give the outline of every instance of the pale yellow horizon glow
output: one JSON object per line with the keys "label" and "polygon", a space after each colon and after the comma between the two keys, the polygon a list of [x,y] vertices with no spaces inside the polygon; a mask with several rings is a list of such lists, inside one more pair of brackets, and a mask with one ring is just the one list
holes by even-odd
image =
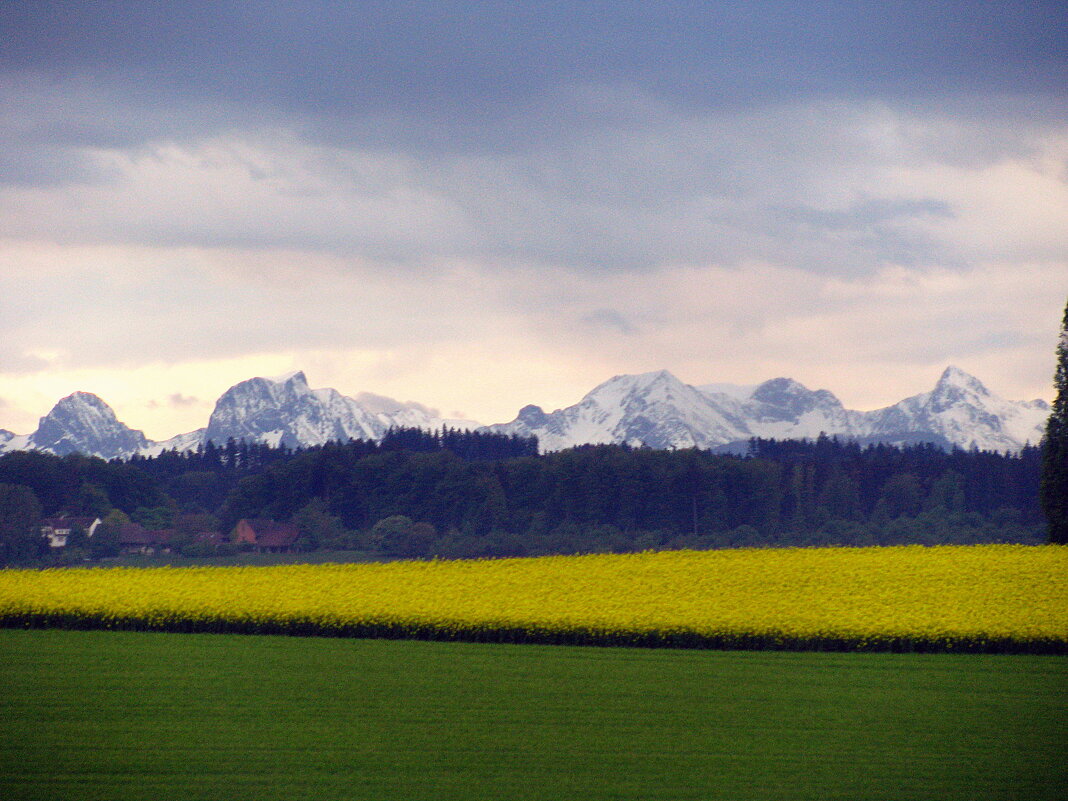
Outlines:
{"label": "pale yellow horizon glow", "polygon": [[[621,373],[647,371],[604,368],[597,374],[586,374],[584,364],[531,359],[502,365],[490,352],[443,353],[404,375],[389,376],[382,373],[382,356],[359,351],[256,354],[248,357],[188,362],[174,365],[154,364],[127,370],[84,369],[2,380],[4,407],[0,408],[0,426],[19,434],[30,434],[57,401],[75,391],[93,392],[111,406],[121,422],[158,441],[205,426],[218,397],[235,383],[257,376],[276,376],[297,368],[304,371],[312,388],[331,387],[350,397],[366,391],[404,401],[416,401],[438,410],[444,417],[461,417],[485,424],[510,422],[521,407],[532,402],[549,411],[572,405],[601,382]],[[869,410],[889,405],[906,397],[930,390],[944,366],[903,366],[898,372],[901,390],[895,394],[888,386],[885,368],[873,367],[835,375],[828,371],[805,370],[813,379],[796,371],[776,370],[769,368],[758,374],[751,365],[731,374],[694,375],[685,371],[671,371],[684,382],[700,385],[708,383],[753,384],[786,374],[813,389],[825,388],[836,394],[847,408]],[[959,365],[987,383],[989,390],[1010,400],[1052,399],[1052,375],[1049,387],[1029,387],[1023,382],[1010,389],[990,382],[979,369]],[[878,375],[884,380],[881,388],[873,392],[870,381]],[[466,364],[463,372],[454,369],[458,358]],[[177,403],[167,400],[176,395],[181,396]]]}

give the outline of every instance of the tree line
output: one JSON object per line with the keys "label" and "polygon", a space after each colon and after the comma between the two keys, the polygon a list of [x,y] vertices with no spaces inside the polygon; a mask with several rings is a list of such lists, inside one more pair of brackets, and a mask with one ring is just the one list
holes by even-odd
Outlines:
{"label": "tree line", "polygon": [[[1039,500],[1040,450],[1032,446],[1015,455],[957,450],[947,452],[930,445],[866,447],[822,436],[815,441],[752,440],[745,456],[721,455],[695,449],[668,451],[610,445],[585,446],[538,456],[536,439],[477,432],[394,429],[381,442],[354,440],[295,450],[241,442],[111,462],[85,456],[16,452],[0,456],[0,558],[6,563],[33,562],[46,552],[34,527],[42,515],[99,515],[112,525],[127,519],[151,529],[213,528],[226,537],[241,518],[266,518],[297,523],[300,549],[359,549],[406,557],[473,557],[693,548],[1045,541]],[[186,542],[190,552],[206,555],[218,547]]]}

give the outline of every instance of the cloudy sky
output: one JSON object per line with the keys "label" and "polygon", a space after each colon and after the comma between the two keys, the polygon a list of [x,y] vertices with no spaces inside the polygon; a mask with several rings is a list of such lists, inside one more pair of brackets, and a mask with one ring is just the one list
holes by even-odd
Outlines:
{"label": "cloudy sky", "polygon": [[304,368],[312,385],[418,401],[488,423],[510,420],[526,402],[558,409],[613,375],[667,368],[688,383],[752,383],[782,375],[832,390],[851,408],[875,408],[930,388],[946,364],[957,364],[1009,399],[1051,398],[1054,346],[1068,290],[1068,20],[1059,2],[616,2],[3,3],[0,13],[0,427],[26,434],[59,398],[77,389],[98,393],[130,424],[159,439],[204,425],[216,397],[237,380]]}

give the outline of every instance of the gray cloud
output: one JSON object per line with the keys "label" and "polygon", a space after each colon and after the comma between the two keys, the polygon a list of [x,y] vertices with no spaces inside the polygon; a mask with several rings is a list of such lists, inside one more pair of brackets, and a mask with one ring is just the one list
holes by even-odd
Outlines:
{"label": "gray cloud", "polygon": [[1034,159],[1068,108],[1067,25],[1056,4],[868,4],[744,3],[431,4],[43,3],[0,5],[0,29],[11,32],[0,58],[0,105],[6,109],[0,143],[0,207],[8,236],[76,243],[136,243],[149,246],[318,251],[371,260],[403,272],[448,259],[492,260],[501,268],[539,263],[592,271],[649,270],[671,262],[739,263],[753,259],[787,262],[818,272],[869,272],[886,265],[965,264],[970,256],[939,232],[954,208],[953,199],[886,183],[886,173],[934,165],[975,170],[1007,158]]}
{"label": "gray cloud", "polygon": [[845,210],[829,210],[800,206],[772,211],[781,213],[784,219],[828,230],[863,230],[882,224],[917,218],[951,218],[955,215],[947,202],[935,199],[891,199],[882,198],[858,201]]}
{"label": "gray cloud", "polygon": [[[501,269],[540,263],[593,272],[647,270],[672,262],[735,264],[758,258],[826,273],[870,272],[886,265],[963,265],[976,255],[962,236],[968,220],[960,206],[972,200],[945,191],[951,186],[914,187],[907,175],[937,169],[972,176],[1013,159],[1040,169],[1057,152],[1048,148],[1065,135],[1042,125],[999,125],[914,115],[883,106],[834,104],[784,106],[754,113],[685,117],[648,98],[618,93],[611,100],[627,120],[620,128],[577,132],[574,139],[508,155],[447,156],[323,147],[281,131],[238,131],[230,138],[160,147],[133,154],[97,153],[98,171],[117,177],[104,185],[65,188],[53,195],[11,188],[0,194],[8,235],[79,242],[134,242],[149,246],[317,251],[374,261],[403,275],[452,258],[495,262]],[[1004,143],[1004,149],[966,166],[939,157],[954,143],[964,151],[985,132]],[[1052,239],[1047,254],[1063,253]]]}
{"label": "gray cloud", "polygon": [[604,308],[598,308],[583,316],[581,321],[596,329],[606,329],[627,336],[638,333],[637,327],[616,310]]}
{"label": "gray cloud", "polygon": [[960,256],[938,241],[926,230],[909,225],[916,221],[952,220],[956,215],[947,201],[930,198],[911,199],[897,198],[875,198],[855,202],[843,209],[814,208],[804,205],[769,209],[772,220],[781,225],[780,234],[782,239],[806,241],[836,239],[871,265],[892,264],[911,266],[924,263],[961,264]]}
{"label": "gray cloud", "polygon": [[425,2],[369,3],[320,2],[250,3],[159,2],[133,4],[48,2],[2,5],[0,26],[9,33],[0,64],[6,70],[117,81],[148,97],[197,96],[283,106],[306,113],[351,114],[356,109],[466,108],[468,115],[508,106],[581,75],[603,83],[635,83],[657,94],[699,106],[782,99],[783,94],[853,92],[875,95],[945,94],[971,90],[1000,92],[1041,91],[1064,97],[1068,74],[1063,58],[1067,26],[1059,3],[963,2],[825,4],[809,2],[595,2],[572,4]]}
{"label": "gray cloud", "polygon": [[407,408],[416,409],[432,417],[440,417],[440,411],[414,401],[402,402],[390,397],[370,392],[363,391],[356,394],[355,399],[368,410],[374,413],[382,412],[389,413]]}
{"label": "gray cloud", "polygon": [[[340,146],[436,154],[503,155],[581,137],[584,132],[619,128],[627,113],[612,103],[560,104],[561,95],[574,86],[619,87],[657,99],[683,116],[732,113],[831,97],[851,102],[876,102],[979,119],[1062,119],[1068,105],[1068,27],[1060,3],[850,3],[777,2],[532,4],[515,2],[284,3],[46,2],[0,4],[0,28],[6,35],[0,58],[0,85],[8,109],[4,128],[27,146],[36,141],[47,165],[49,147],[136,148],[149,144],[270,125],[290,127],[307,140]],[[12,176],[18,180],[55,181],[57,172],[41,167]]]}
{"label": "gray cloud", "polygon": [[22,352],[19,348],[6,345],[0,349],[0,373],[11,375],[30,375],[42,372],[53,365],[50,361],[30,353]]}
{"label": "gray cloud", "polygon": [[165,405],[175,408],[182,408],[200,405],[206,403],[202,399],[192,396],[185,395],[179,392],[175,392],[167,396],[165,400]]}
{"label": "gray cloud", "polygon": [[[765,353],[759,369],[778,370],[776,358],[802,361],[831,341],[841,357],[872,361],[866,380],[881,379],[879,363],[1001,352],[1009,365],[1041,337],[1016,319],[962,323],[1003,273],[1027,273],[1030,287],[1057,282],[1068,257],[1063,221],[1068,204],[1068,22],[1059,3],[431,3],[38,3],[0,3],[0,220],[0,372],[14,376],[288,352],[355,352],[366,375],[413,372],[447,352],[445,376],[480,347],[482,370],[503,352],[524,353],[547,374],[569,353],[571,374],[673,366],[693,380],[760,380],[768,375],[725,374],[711,343],[724,343],[730,355]],[[954,306],[917,308],[928,297],[958,298]],[[879,312],[879,333],[867,337],[873,309]],[[979,295],[956,282],[983,281]],[[441,404],[475,404],[460,395]]]}

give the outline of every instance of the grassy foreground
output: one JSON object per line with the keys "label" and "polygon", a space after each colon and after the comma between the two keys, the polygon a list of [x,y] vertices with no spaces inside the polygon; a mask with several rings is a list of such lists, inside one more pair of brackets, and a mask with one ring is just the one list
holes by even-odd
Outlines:
{"label": "grassy foreground", "polygon": [[972,546],[695,551],[474,561],[395,562],[387,564],[248,567],[0,571],[0,626],[51,627],[395,637],[506,642],[829,650],[1068,652],[1068,546]]}
{"label": "grassy foreground", "polygon": [[151,633],[0,630],[0,798],[57,800],[342,799],[466,799],[889,799],[1060,799],[1068,782],[1063,746],[1068,729],[1068,659],[1047,656],[770,653],[616,649]]}

